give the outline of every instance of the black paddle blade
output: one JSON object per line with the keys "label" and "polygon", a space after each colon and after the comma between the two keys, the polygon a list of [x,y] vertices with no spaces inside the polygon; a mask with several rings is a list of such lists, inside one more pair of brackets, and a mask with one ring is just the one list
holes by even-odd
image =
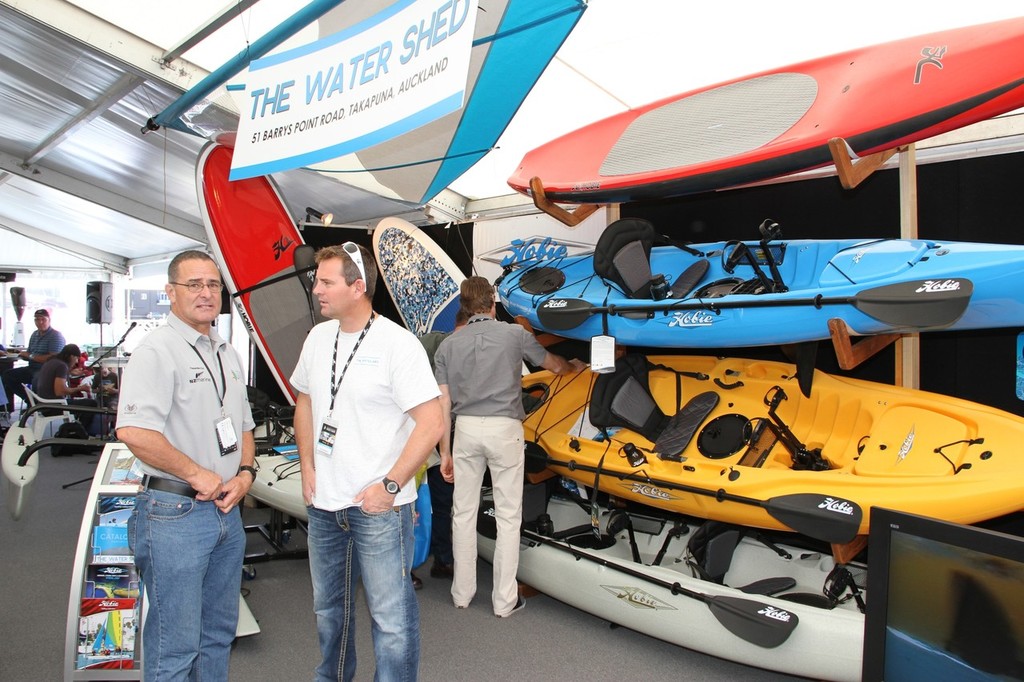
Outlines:
{"label": "black paddle blade", "polygon": [[737,597],[704,595],[704,599],[712,613],[726,629],[745,640],[765,648],[774,648],[785,642],[796,628],[799,622],[798,616],[790,611],[766,604]]}
{"label": "black paddle blade", "polygon": [[580,325],[596,312],[600,312],[604,309],[597,308],[587,301],[580,299],[550,298],[537,308],[538,320],[543,328],[550,330],[565,330],[572,329]]}
{"label": "black paddle blade", "polygon": [[965,278],[951,278],[942,280],[920,280],[889,285],[863,291],[852,297],[852,305],[862,312],[888,324],[899,327],[909,327],[928,328],[949,326],[958,320],[966,310],[973,292],[973,283]]}
{"label": "black paddle blade", "polygon": [[771,516],[795,531],[816,539],[835,544],[844,544],[853,540],[858,534],[863,515],[861,507],[854,502],[838,497],[812,493],[801,493],[770,498],[763,506]]}

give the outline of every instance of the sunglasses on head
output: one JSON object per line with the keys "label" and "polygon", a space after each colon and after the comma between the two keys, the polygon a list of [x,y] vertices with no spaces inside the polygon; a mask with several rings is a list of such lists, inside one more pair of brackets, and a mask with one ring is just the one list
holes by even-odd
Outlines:
{"label": "sunglasses on head", "polygon": [[345,242],[342,246],[343,250],[348,254],[357,267],[359,271],[361,279],[366,283],[366,275],[360,248],[354,242]]}

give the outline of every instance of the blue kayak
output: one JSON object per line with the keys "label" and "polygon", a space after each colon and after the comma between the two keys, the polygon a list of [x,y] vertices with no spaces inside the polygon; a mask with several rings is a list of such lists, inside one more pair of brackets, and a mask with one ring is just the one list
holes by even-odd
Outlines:
{"label": "blue kayak", "polygon": [[843,320],[852,335],[1024,326],[1024,246],[910,239],[783,240],[775,223],[764,221],[760,241],[728,241],[689,245],[669,243],[644,219],[621,219],[608,227],[591,254],[534,262],[504,273],[497,283],[500,299],[512,316],[524,316],[535,328],[582,341],[606,333],[622,344],[659,348],[721,348],[785,344],[830,338],[829,319]]}

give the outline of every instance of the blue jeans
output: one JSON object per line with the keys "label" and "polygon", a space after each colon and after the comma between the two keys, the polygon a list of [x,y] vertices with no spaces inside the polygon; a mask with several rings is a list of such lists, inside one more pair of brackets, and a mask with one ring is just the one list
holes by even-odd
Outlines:
{"label": "blue jeans", "polygon": [[445,481],[441,473],[440,466],[434,466],[427,469],[428,486],[430,491],[432,515],[431,538],[431,551],[435,561],[450,566],[454,563],[452,545],[451,514],[454,484]]}
{"label": "blue jeans", "polygon": [[238,507],[225,515],[210,501],[199,501],[171,493],[149,490],[136,495],[136,508],[129,521],[129,540],[144,587],[149,610],[143,627],[144,674],[146,680],[172,681],[181,680],[215,681],[227,680],[230,651],[237,627],[241,573],[245,549],[244,529]]}
{"label": "blue jeans", "polygon": [[418,605],[410,578],[414,547],[412,505],[406,504],[383,513],[369,514],[358,507],[350,507],[333,513],[308,506],[308,546],[314,605],[322,660],[316,671],[316,680],[353,680],[356,669],[354,596],[361,577],[372,623],[372,634],[376,665],[375,680],[382,682],[411,682],[417,679],[420,647]]}

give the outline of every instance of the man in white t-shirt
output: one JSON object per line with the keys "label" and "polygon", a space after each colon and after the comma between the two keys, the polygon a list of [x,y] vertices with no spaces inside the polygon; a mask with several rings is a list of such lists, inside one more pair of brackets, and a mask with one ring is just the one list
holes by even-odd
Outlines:
{"label": "man in white t-shirt", "polygon": [[377,270],[368,250],[349,242],[319,250],[314,293],[327,320],[311,329],[290,380],[297,393],[294,422],[301,466],[303,494],[308,508],[308,542],[314,601],[322,660],[316,671],[316,680],[353,679],[356,670],[354,605],[357,583],[361,578],[371,617],[377,679],[417,679],[419,657],[419,611],[411,580],[415,491],[414,477],[441,436],[442,420],[438,389],[422,346],[414,334],[372,311],[372,300]]}

